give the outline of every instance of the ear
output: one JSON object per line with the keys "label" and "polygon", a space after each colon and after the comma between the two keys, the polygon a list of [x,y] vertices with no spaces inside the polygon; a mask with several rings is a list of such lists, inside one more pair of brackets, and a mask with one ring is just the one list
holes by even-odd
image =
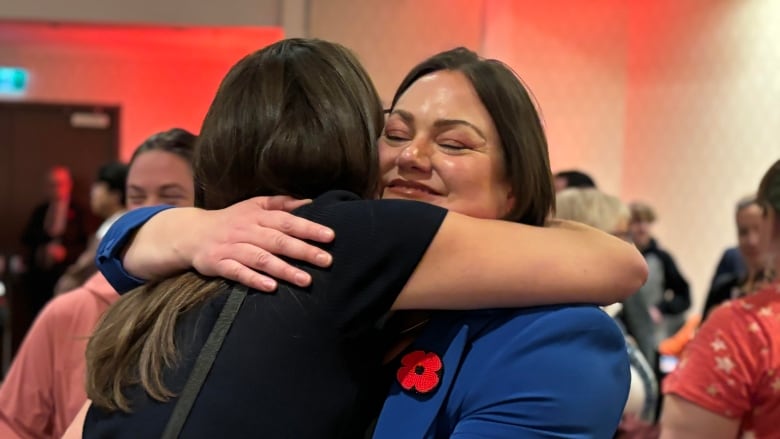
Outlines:
{"label": "ear", "polygon": [[504,215],[508,214],[515,206],[516,200],[513,192],[510,185],[508,183],[506,186],[506,194],[504,202]]}
{"label": "ear", "polygon": [[119,191],[113,190],[110,193],[110,195],[115,203],[115,204],[119,206],[123,206],[121,193]]}

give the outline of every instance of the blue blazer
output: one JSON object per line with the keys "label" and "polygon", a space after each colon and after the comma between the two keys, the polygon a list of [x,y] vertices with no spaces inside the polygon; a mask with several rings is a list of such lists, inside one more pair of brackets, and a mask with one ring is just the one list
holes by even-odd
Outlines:
{"label": "blue blazer", "polygon": [[618,425],[628,394],[630,382],[629,362],[623,335],[611,318],[594,305],[540,307],[517,310],[496,310],[437,314],[425,331],[411,347],[409,351],[423,351],[438,356],[443,364],[438,384],[426,393],[403,389],[396,378],[380,415],[373,439],[422,438],[591,438],[612,438]]}

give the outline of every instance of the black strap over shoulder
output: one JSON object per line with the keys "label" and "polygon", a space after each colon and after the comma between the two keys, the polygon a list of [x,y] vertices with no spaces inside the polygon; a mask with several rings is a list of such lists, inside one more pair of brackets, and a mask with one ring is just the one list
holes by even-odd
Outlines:
{"label": "black strap over shoulder", "polygon": [[240,285],[236,285],[231,290],[225,304],[216,321],[196,360],[195,364],[176,404],[169,420],[161,437],[163,439],[177,439],[193,406],[229,330],[247,294],[247,287]]}

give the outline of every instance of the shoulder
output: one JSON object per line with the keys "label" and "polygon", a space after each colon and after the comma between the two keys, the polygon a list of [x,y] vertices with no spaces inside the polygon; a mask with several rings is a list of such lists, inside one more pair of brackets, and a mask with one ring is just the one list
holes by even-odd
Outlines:
{"label": "shoulder", "polygon": [[426,203],[406,200],[364,200],[351,193],[343,191],[331,191],[322,195],[309,204],[293,211],[294,214],[330,227],[336,231],[337,241],[339,236],[356,236],[381,238],[394,232],[410,233],[416,236],[427,236],[436,231],[446,216],[446,210]]}
{"label": "shoulder", "polygon": [[71,337],[75,334],[81,335],[89,335],[93,329],[97,321],[108,306],[87,288],[83,286],[69,292],[57,296],[47,303],[36,320],[36,324],[41,326],[52,338]]}
{"label": "shoulder", "polygon": [[737,247],[732,247],[725,250],[721,258],[722,261],[734,262],[743,259]]}
{"label": "shoulder", "polygon": [[315,216],[324,212],[362,213],[367,214],[374,212],[379,212],[388,213],[397,212],[407,214],[417,212],[425,213],[430,212],[434,212],[444,215],[446,210],[430,204],[409,200],[370,200],[362,199],[353,193],[345,191],[329,191],[314,199],[312,203],[295,210],[293,213],[303,216]]}
{"label": "shoulder", "polygon": [[599,307],[592,305],[553,305],[505,311],[494,311],[480,315],[479,311],[475,312],[475,318],[490,319],[493,325],[522,326],[523,332],[562,333],[560,332],[590,330],[612,332],[620,336],[620,332],[613,319]]}
{"label": "shoulder", "polygon": [[741,298],[728,301],[716,308],[701,329],[707,331],[726,331],[738,335],[744,335],[750,333],[754,336],[773,337],[774,332],[780,330],[780,283],[768,286],[756,293]]}
{"label": "shoulder", "polygon": [[626,349],[624,336],[612,318],[598,307],[589,305],[572,305],[568,306],[550,306],[508,311],[497,311],[490,314],[477,312],[473,319],[488,319],[482,323],[484,329],[475,334],[473,342],[476,348],[486,345],[485,353],[497,359],[499,363],[511,360],[507,365],[511,367],[520,363],[526,364],[541,356],[550,357],[560,356],[574,358],[578,355],[609,360],[603,353],[611,352],[617,355],[616,360],[623,361]]}
{"label": "shoulder", "polygon": [[593,433],[593,437],[606,437],[617,423],[628,393],[630,378],[628,357],[623,336],[611,318],[598,307],[573,305],[544,307],[506,312],[497,312],[490,318],[490,322],[472,343],[459,368],[457,381],[452,390],[451,402],[469,412],[495,416],[495,408],[502,406],[524,415],[510,422],[523,424],[535,431],[561,431],[571,429]]}

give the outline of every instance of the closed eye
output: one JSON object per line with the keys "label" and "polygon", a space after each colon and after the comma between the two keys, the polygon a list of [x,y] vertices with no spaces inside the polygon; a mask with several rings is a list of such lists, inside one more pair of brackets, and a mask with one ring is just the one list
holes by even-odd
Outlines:
{"label": "closed eye", "polygon": [[457,151],[469,149],[471,149],[467,147],[459,144],[439,144],[440,147],[448,149]]}
{"label": "closed eye", "polygon": [[409,140],[408,136],[405,135],[401,133],[392,133],[385,132],[384,134],[384,138],[390,142],[397,143],[407,141]]}

